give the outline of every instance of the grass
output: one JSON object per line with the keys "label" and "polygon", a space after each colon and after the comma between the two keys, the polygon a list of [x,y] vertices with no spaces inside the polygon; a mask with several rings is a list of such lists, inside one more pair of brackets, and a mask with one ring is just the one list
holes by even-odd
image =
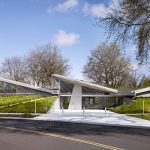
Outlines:
{"label": "grass", "polygon": [[40,98],[42,98],[42,96],[34,95],[29,95],[31,96],[27,95],[29,96],[0,96],[0,106],[8,105],[20,102],[23,102],[33,100]]}
{"label": "grass", "polygon": [[[117,113],[126,114],[135,114],[133,115],[128,115],[130,116],[139,118],[143,119],[150,120],[150,98],[136,98],[134,102],[132,103],[134,104],[128,105],[123,105],[112,108],[110,108],[110,110]],[[144,101],[144,113],[147,113],[143,115],[142,112],[143,114],[143,99]]]}
{"label": "grass", "polygon": [[34,118],[35,116],[39,116],[37,115],[36,115],[28,113],[29,114],[0,114],[0,117],[13,117],[26,118]]}
{"label": "grass", "polygon": [[143,112],[143,99],[144,101],[144,105],[145,103],[144,109],[145,107],[144,112],[146,113],[150,113],[150,98],[136,98],[134,102],[132,103],[134,104],[128,105],[123,105],[112,108],[110,108],[110,110],[118,113],[128,114],[141,113]]}
{"label": "grass", "polygon": [[[133,117],[142,118],[140,119],[150,120],[150,114],[140,115],[142,114],[138,114],[133,116]],[[132,116],[131,114],[130,116]]]}
{"label": "grass", "polygon": [[[28,102],[28,103],[16,105],[14,106],[9,106],[4,108],[0,108],[0,112],[3,113],[23,113],[27,114],[30,113],[34,113],[35,111],[35,102]],[[56,98],[57,97],[46,97],[46,98],[39,100],[36,102],[36,109],[37,107],[36,112],[39,113],[45,113],[49,110]],[[8,95],[7,99],[6,97],[4,98],[6,101],[2,103],[4,104],[5,102],[5,106],[6,105],[19,102],[27,101],[35,99],[42,98],[38,96],[11,96],[11,99]]]}

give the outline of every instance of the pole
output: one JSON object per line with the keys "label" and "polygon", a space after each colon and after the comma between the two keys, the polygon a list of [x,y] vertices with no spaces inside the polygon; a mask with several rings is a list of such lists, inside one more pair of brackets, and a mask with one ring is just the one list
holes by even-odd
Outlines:
{"label": "pole", "polygon": [[107,107],[105,107],[105,117],[106,115]]}
{"label": "pole", "polygon": [[37,108],[36,103],[36,99],[35,102],[35,116],[36,114],[36,106]]}
{"label": "pole", "polygon": [[83,107],[83,117],[85,114],[85,107]]}
{"label": "pole", "polygon": [[62,117],[64,113],[63,105],[62,108]]}
{"label": "pole", "polygon": [[144,99],[143,101],[143,116],[144,114]]}

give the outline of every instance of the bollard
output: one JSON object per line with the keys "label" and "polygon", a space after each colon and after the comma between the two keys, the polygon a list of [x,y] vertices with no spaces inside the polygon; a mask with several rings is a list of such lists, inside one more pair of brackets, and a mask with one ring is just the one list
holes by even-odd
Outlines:
{"label": "bollard", "polygon": [[36,114],[36,99],[35,101],[35,116]]}
{"label": "bollard", "polygon": [[83,116],[85,116],[85,107],[83,107]]}
{"label": "bollard", "polygon": [[143,99],[143,116],[144,114],[144,104],[145,104]]}
{"label": "bollard", "polygon": [[107,108],[106,106],[105,109],[105,115],[106,117]]}
{"label": "bollard", "polygon": [[62,106],[62,117],[64,114],[64,108]]}

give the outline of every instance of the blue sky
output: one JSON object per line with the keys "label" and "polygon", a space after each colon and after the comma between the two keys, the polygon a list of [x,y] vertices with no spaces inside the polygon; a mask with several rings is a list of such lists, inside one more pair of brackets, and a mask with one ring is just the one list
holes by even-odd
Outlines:
{"label": "blue sky", "polygon": [[[50,42],[57,44],[62,53],[64,57],[69,58],[71,67],[71,76],[78,78],[82,78],[82,69],[86,61],[91,49],[95,48],[97,45],[106,40],[106,35],[103,28],[96,26],[95,23],[94,17],[103,17],[107,8],[111,7],[112,1],[110,0],[0,0],[0,19],[1,17],[0,26],[0,62],[6,57],[15,56],[23,56],[31,49],[35,48],[36,46],[46,44]],[[130,46],[126,51],[126,54],[132,57],[133,64],[135,64],[135,60],[134,51],[135,50],[134,46]]]}

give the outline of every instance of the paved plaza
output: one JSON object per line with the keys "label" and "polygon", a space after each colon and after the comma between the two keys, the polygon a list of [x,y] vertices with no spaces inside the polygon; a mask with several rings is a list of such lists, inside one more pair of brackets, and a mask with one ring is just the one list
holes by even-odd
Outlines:
{"label": "paved plaza", "polygon": [[84,110],[86,111],[80,110],[58,110],[52,111],[52,110],[47,113],[48,114],[43,114],[39,116],[34,118],[34,120],[52,120],[70,122],[86,123],[91,124],[101,124],[114,125],[131,126],[149,127],[150,127],[150,121],[133,117],[128,116],[123,114],[118,114],[110,111],[100,110]]}

